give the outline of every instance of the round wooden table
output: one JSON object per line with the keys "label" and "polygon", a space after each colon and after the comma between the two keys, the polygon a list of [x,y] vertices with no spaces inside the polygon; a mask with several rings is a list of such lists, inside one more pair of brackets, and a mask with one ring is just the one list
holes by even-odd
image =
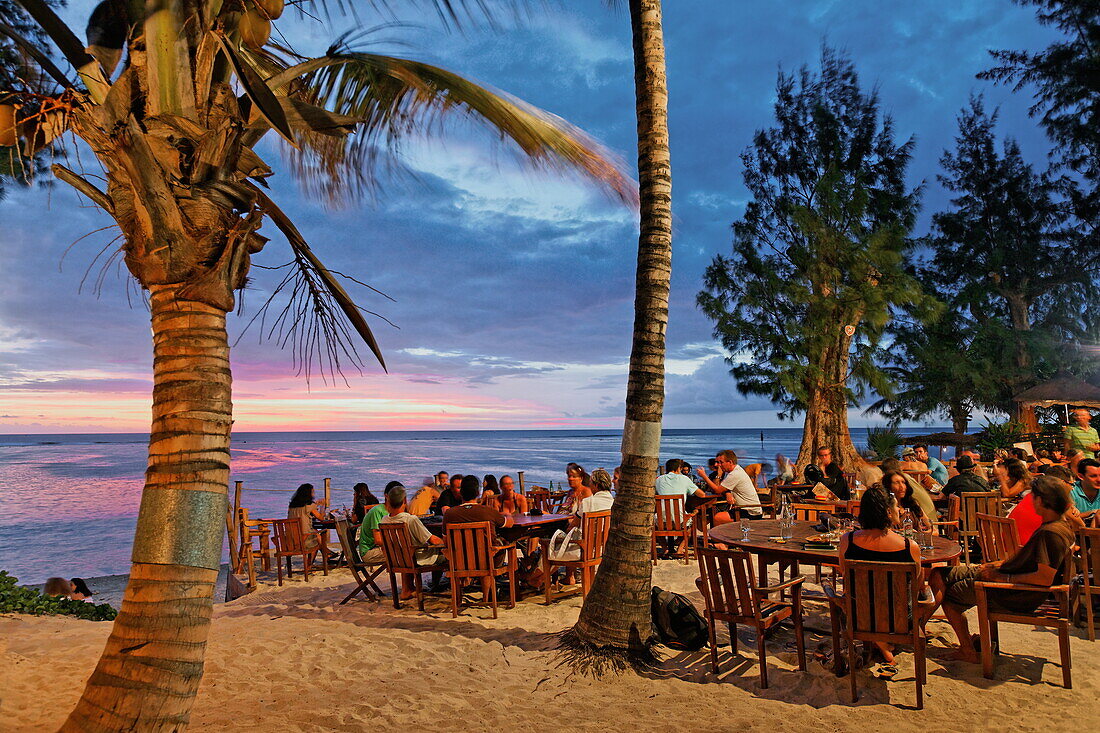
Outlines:
{"label": "round wooden table", "polygon": [[[808,537],[821,534],[810,522],[794,522],[792,539],[781,542],[775,540],[780,534],[779,522],[775,520],[749,521],[750,533],[748,540],[743,540],[739,523],[726,523],[713,528],[707,534],[712,541],[743,549],[759,557],[761,570],[771,563],[798,563],[817,566],[824,564],[836,565],[839,561],[838,549],[808,549],[803,545]],[[934,535],[931,550],[921,549],[922,566],[940,563],[956,564],[961,553],[960,544]]]}

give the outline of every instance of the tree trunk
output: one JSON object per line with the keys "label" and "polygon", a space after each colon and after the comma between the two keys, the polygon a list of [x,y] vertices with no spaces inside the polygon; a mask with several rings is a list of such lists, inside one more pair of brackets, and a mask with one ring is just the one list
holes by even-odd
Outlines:
{"label": "tree trunk", "polygon": [[180,730],[186,727],[203,669],[203,659],[223,541],[228,477],[231,418],[231,376],[224,310],[178,297],[179,285],[150,287],[154,354],[154,379],[152,421],[145,486],[134,541],[131,576],[112,633],[79,702],[64,725],[62,731]]}
{"label": "tree trunk", "polygon": [[[1013,396],[1035,382],[1032,361],[1025,334],[1031,331],[1030,304],[1023,296],[1016,294],[1005,294],[1005,299],[1007,303],[1013,332],[1016,374],[1011,378],[1011,389]],[[1038,422],[1033,410],[1024,407],[1019,403],[1013,402],[1011,411],[1012,419],[1023,424],[1028,432],[1038,432]]]}
{"label": "tree trunk", "polygon": [[958,434],[965,434],[968,429],[970,417],[970,411],[961,405],[953,405],[951,409],[951,418],[953,431]]}
{"label": "tree trunk", "polygon": [[803,437],[795,467],[796,473],[800,474],[805,467],[814,461],[818,448],[827,447],[833,451],[833,461],[847,471],[854,471],[863,461],[852,441],[848,425],[848,405],[846,385],[851,339],[847,336],[840,336],[834,345],[822,354],[820,372],[823,376],[810,388],[805,417]]}
{"label": "tree trunk", "polygon": [[566,636],[566,644],[576,649],[602,650],[602,656],[615,664],[646,659],[651,638],[650,592],[652,567],[650,561],[652,524],[654,517],[654,486],[658,467],[664,395],[664,360],[672,255],[671,173],[667,119],[667,94],[660,0],[631,0],[629,5],[633,35],[640,186],[640,230],[636,284],[635,316],[622,447],[622,475],[611,518],[611,527],[601,563],[576,625]]}

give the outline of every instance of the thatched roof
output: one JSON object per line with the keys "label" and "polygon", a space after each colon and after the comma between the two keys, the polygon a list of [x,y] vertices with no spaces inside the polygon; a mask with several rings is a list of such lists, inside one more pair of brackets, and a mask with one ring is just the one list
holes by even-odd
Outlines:
{"label": "thatched roof", "polygon": [[926,435],[910,436],[905,437],[902,442],[906,445],[911,445],[921,443],[929,445],[960,448],[965,447],[971,447],[977,444],[977,436],[973,435],[958,433],[941,432]]}
{"label": "thatched roof", "polygon": [[1027,406],[1036,406],[1047,407],[1064,404],[1096,408],[1100,408],[1100,387],[1097,387],[1066,372],[1059,372],[1053,379],[1030,388],[1016,395],[1013,400]]}

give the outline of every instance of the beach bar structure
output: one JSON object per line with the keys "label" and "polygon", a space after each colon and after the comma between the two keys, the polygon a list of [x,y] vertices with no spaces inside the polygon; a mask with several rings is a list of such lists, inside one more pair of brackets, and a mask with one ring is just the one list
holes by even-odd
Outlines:
{"label": "beach bar structure", "polygon": [[1095,386],[1063,370],[1050,380],[1030,388],[1016,395],[1013,399],[1018,405],[1022,421],[1030,432],[1039,432],[1039,427],[1034,411],[1035,406],[1047,408],[1059,405],[1065,405],[1067,420],[1070,407],[1080,407],[1100,409],[1100,387]]}

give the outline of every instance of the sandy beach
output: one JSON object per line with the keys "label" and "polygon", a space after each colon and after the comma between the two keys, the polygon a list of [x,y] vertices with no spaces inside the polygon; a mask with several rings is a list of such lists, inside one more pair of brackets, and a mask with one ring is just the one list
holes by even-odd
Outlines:
{"label": "sandy beach", "polygon": [[[933,620],[925,711],[914,711],[912,655],[900,654],[900,675],[888,684],[860,672],[861,701],[849,704],[847,682],[812,660],[806,673],[798,673],[786,626],[769,641],[771,688],[758,690],[754,656],[745,651],[753,633],[741,629],[741,654],[731,658],[727,646],[721,650],[722,675],[711,675],[707,649],[689,653],[666,650],[662,665],[651,673],[626,673],[593,680],[558,664],[554,634],[576,620],[580,598],[563,599],[548,607],[530,597],[494,621],[488,609],[472,609],[452,620],[446,597],[429,597],[425,615],[408,605],[398,612],[387,599],[379,603],[355,600],[344,606],[336,605],[351,586],[347,570],[303,582],[298,574],[281,589],[267,584],[252,594],[215,608],[205,676],[191,717],[193,730],[357,731],[365,728],[467,730],[504,729],[528,726],[535,730],[708,730],[851,730],[866,726],[895,730],[1089,730],[1099,712],[1100,654],[1076,629],[1073,638],[1074,690],[1063,690],[1054,634],[1017,625],[1002,627],[1002,655],[992,680],[982,679],[979,666],[943,661],[947,623]],[[75,702],[109,632],[110,624],[55,617],[3,616],[0,625],[0,730],[39,731],[56,729]],[[701,601],[694,587],[696,565],[663,560],[654,572],[654,583]],[[807,627],[828,629],[822,601],[809,602]],[[823,633],[807,633],[808,651],[829,640]]]}

